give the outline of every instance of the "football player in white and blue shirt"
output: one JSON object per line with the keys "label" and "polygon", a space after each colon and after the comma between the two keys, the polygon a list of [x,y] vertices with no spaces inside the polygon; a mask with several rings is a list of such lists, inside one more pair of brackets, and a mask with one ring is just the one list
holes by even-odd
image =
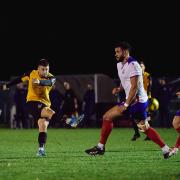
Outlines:
{"label": "football player in white and blue shirt", "polygon": [[98,144],[92,148],[85,150],[86,153],[90,155],[103,155],[105,152],[105,145],[113,127],[113,121],[115,117],[127,114],[136,120],[137,125],[140,131],[144,132],[153,142],[160,146],[165,159],[169,158],[170,149],[164,142],[161,138],[157,131],[150,126],[147,120],[147,113],[146,111],[148,103],[148,98],[147,94],[144,89],[142,73],[142,70],[139,64],[135,59],[130,56],[130,45],[126,42],[121,42],[115,46],[115,57],[118,62],[117,65],[118,73],[121,84],[118,88],[114,88],[112,93],[115,94],[123,90],[125,91],[126,97],[125,101],[118,104],[107,111],[103,116],[103,121],[100,140]]}

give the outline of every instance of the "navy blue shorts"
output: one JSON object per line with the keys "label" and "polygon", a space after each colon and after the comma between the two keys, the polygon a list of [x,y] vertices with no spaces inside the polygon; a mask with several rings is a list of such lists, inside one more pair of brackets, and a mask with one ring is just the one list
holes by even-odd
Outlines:
{"label": "navy blue shorts", "polygon": [[[132,118],[138,120],[146,120],[147,118],[147,111],[148,101],[144,103],[136,102],[136,103],[129,106],[126,111],[125,110],[123,114],[127,115]],[[123,104],[121,103],[117,105],[121,106]]]}

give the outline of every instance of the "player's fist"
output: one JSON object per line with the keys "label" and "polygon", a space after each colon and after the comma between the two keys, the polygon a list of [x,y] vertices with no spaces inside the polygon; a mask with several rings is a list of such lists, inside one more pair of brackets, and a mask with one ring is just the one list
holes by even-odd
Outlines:
{"label": "player's fist", "polygon": [[40,80],[36,78],[33,78],[32,81],[33,84],[40,84]]}

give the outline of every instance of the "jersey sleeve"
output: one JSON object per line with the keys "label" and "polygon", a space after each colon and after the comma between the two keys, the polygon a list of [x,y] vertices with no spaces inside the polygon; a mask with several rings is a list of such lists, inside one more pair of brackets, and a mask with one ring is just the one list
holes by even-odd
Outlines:
{"label": "jersey sleeve", "polygon": [[21,78],[21,80],[22,82],[29,81],[30,75],[31,72],[28,72],[24,73],[24,74]]}
{"label": "jersey sleeve", "polygon": [[28,73],[24,73],[24,75],[16,78],[10,81],[7,85],[8,88],[21,82],[23,82],[29,80],[30,72],[26,72]]}
{"label": "jersey sleeve", "polygon": [[147,90],[148,97],[151,98],[151,94],[152,84],[152,78],[150,74],[149,73],[148,78],[149,84]]}
{"label": "jersey sleeve", "polygon": [[53,76],[52,76],[48,77],[48,78],[44,80],[40,80],[40,84],[38,85],[43,86],[53,86],[55,83],[56,82],[56,78]]}
{"label": "jersey sleeve", "polygon": [[132,61],[129,65],[129,75],[130,77],[137,76],[141,75],[142,73],[141,67],[137,64],[139,63],[133,62]]}

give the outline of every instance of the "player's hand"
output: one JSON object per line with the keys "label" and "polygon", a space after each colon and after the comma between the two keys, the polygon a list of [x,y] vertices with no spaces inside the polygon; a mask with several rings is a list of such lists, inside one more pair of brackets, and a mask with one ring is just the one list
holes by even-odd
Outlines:
{"label": "player's hand", "polygon": [[114,88],[112,91],[113,96],[114,95],[118,94],[120,90],[118,89],[120,88]]}
{"label": "player's hand", "polygon": [[128,108],[122,104],[122,105],[119,106],[120,113],[122,113]]}
{"label": "player's hand", "polygon": [[180,97],[180,92],[179,90],[176,94],[179,99]]}
{"label": "player's hand", "polygon": [[4,91],[9,90],[9,89],[6,84],[3,84],[2,87],[3,92]]}
{"label": "player's hand", "polygon": [[33,78],[32,81],[33,84],[40,84],[40,80],[36,78]]}

